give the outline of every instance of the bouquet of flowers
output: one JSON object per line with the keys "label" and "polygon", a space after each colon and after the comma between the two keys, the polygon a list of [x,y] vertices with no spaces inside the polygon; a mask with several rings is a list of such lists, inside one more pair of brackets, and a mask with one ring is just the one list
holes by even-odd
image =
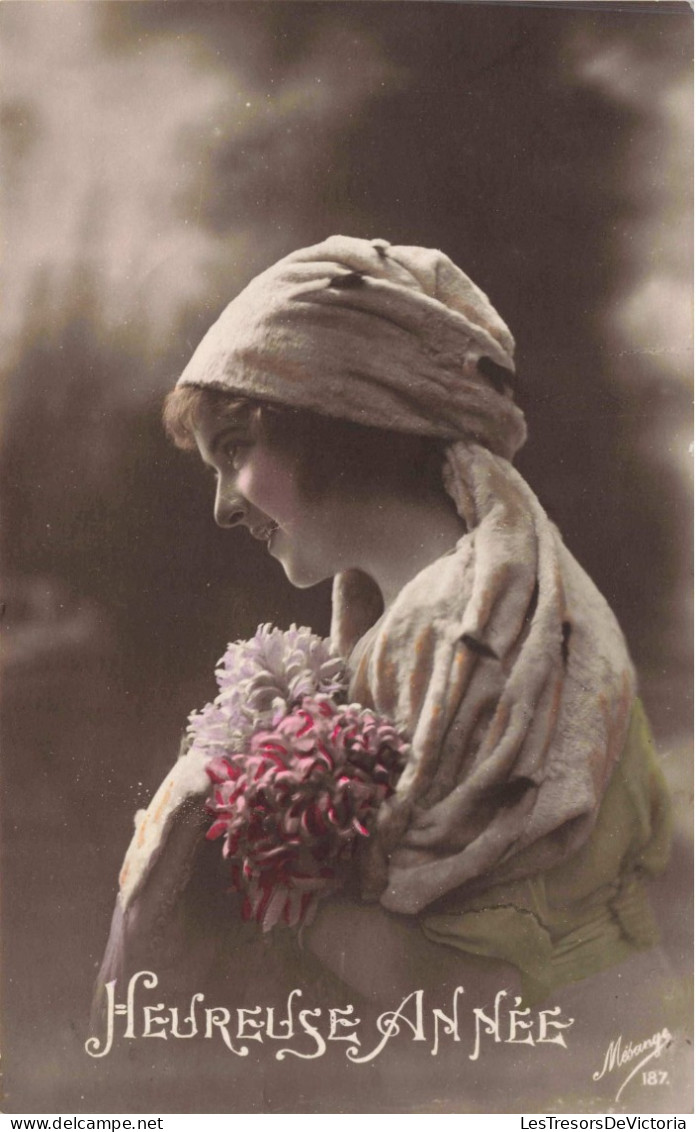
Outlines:
{"label": "bouquet of flowers", "polygon": [[286,632],[263,624],[252,640],[230,645],[216,672],[220,692],[214,702],[189,718],[190,744],[206,757],[206,770],[214,786],[209,808],[214,817],[207,837],[223,839],[223,855],[230,861],[232,889],[244,894],[243,915],[261,924],[265,932],[281,921],[293,926],[311,921],[320,898],[342,886],[360,841],[370,835],[379,805],[394,792],[409,749],[403,734],[390,721],[368,709],[347,702],[348,676],[342,661],[331,654],[329,644],[306,629],[293,626]]}

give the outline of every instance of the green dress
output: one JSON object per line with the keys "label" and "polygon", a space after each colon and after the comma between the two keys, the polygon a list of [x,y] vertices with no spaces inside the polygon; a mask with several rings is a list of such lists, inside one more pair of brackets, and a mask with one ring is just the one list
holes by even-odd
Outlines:
{"label": "green dress", "polygon": [[520,970],[523,996],[529,1004],[541,1000],[560,987],[597,973],[657,944],[658,934],[645,889],[645,879],[658,874],[667,864],[671,839],[670,809],[665,782],[657,762],[652,734],[640,701],[636,700],[625,745],[604,797],[593,832],[585,844],[562,864],[523,880],[495,885],[472,897],[456,890],[420,915],[421,930],[434,942],[445,944],[482,959],[507,962]]}

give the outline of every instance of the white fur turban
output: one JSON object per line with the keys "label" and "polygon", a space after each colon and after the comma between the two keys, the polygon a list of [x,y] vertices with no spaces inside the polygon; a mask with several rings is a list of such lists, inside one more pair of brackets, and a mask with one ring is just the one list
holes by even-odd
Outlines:
{"label": "white fur turban", "polygon": [[510,460],[527,436],[523,415],[512,399],[514,338],[483,292],[442,252],[419,247],[393,246],[384,241],[334,236],[319,244],[294,252],[255,278],[229,305],[203,339],[181,377],[179,384],[211,387],[380,428],[454,440],[470,438]]}

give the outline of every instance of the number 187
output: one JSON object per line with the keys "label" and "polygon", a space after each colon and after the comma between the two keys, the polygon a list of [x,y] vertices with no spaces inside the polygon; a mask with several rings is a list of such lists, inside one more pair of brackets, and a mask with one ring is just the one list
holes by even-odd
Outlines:
{"label": "number 187", "polygon": [[661,1070],[642,1071],[642,1081],[643,1085],[652,1086],[666,1084],[668,1081],[668,1075],[667,1071]]}

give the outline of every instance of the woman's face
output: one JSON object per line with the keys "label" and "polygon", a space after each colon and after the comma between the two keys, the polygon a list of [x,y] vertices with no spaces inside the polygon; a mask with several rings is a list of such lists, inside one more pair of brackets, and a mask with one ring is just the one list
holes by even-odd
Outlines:
{"label": "woman's face", "polygon": [[221,527],[245,526],[255,538],[266,542],[269,553],[281,563],[289,580],[301,589],[316,584],[345,568],[350,542],[342,528],[337,500],[329,496],[318,501],[308,499],[298,486],[300,478],[297,464],[283,448],[269,441],[260,429],[249,422],[249,413],[241,413],[238,420],[222,418],[204,404],[199,412],[194,434],[202,460],[214,471],[216,479],[215,520]]}

